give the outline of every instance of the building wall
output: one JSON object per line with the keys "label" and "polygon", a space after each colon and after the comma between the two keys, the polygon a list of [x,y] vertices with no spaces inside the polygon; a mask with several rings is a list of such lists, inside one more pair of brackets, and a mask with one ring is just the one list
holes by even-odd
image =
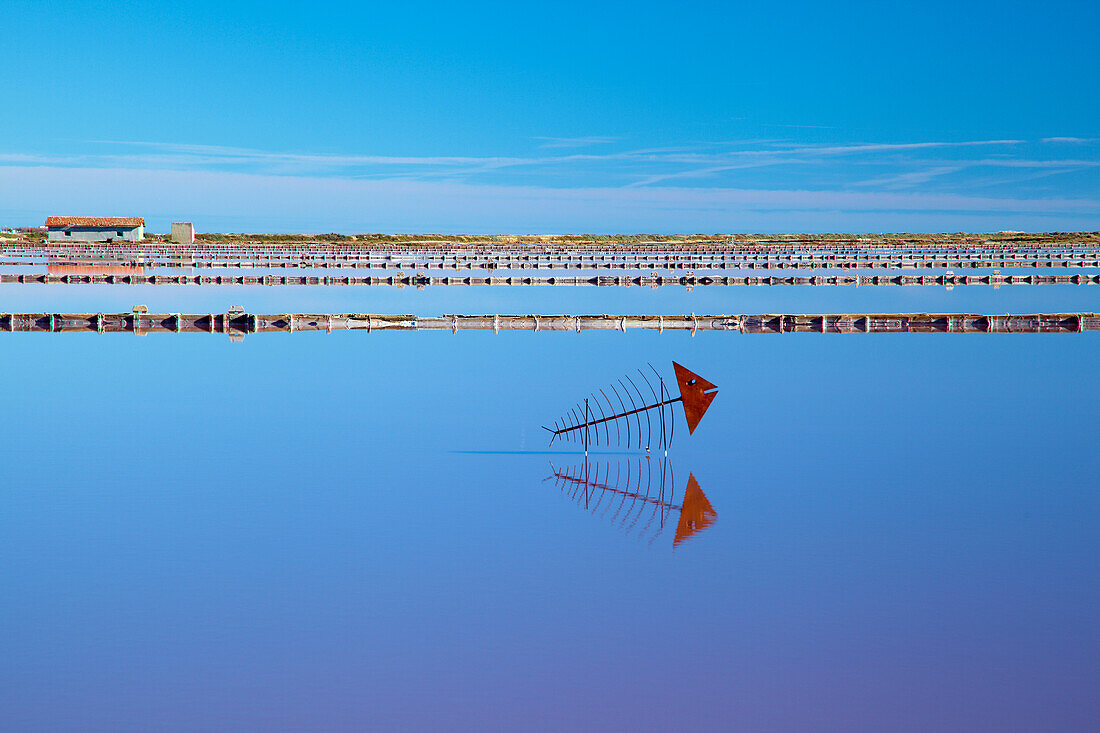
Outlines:
{"label": "building wall", "polygon": [[[110,239],[116,241],[141,242],[144,237],[144,226],[128,228],[74,227],[69,228],[71,235],[66,235],[64,228],[50,228],[48,232],[48,240],[54,242],[101,242]],[[122,236],[117,235],[119,231],[123,232]]]}
{"label": "building wall", "polygon": [[171,240],[176,243],[187,244],[194,244],[194,228],[192,223],[186,222],[176,222],[172,223],[171,234]]}

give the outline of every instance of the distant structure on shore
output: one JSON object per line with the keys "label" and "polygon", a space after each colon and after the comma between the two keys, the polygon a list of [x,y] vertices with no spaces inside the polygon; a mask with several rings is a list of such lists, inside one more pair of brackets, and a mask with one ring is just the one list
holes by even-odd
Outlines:
{"label": "distant structure on shore", "polygon": [[175,243],[184,244],[193,244],[195,240],[194,231],[194,225],[190,222],[173,222],[171,226],[171,241]]}
{"label": "distant structure on shore", "polygon": [[143,217],[98,217],[52,216],[47,218],[46,224],[48,240],[52,242],[77,241],[84,242],[107,242],[118,241],[139,242],[143,240],[145,222]]}

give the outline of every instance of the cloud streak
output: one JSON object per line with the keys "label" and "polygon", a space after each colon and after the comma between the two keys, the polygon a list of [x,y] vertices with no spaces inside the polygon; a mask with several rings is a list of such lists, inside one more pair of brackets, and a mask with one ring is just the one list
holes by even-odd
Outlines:
{"label": "cloud streak", "polygon": [[1056,144],[1060,143],[1071,144],[1085,144],[1098,141],[1097,138],[1065,137],[1049,137],[1040,139],[1042,143],[1047,143]]}
{"label": "cloud streak", "polygon": [[213,171],[180,171],[0,166],[0,198],[3,216],[32,222],[56,212],[132,211],[148,217],[153,232],[174,220],[194,220],[205,230],[260,231],[462,231],[466,232],[765,231],[868,231],[990,229],[1100,229],[1100,200],[1053,197],[1034,199],[906,192],[704,188],[684,188],[671,186],[558,188],[472,184],[452,181],[368,180],[279,176]]}
{"label": "cloud streak", "polygon": [[[1095,218],[1094,200],[1100,199],[1100,164],[1088,146],[1074,147],[1074,156],[1051,157],[1042,142],[1007,139],[886,143],[802,144],[773,140],[626,148],[608,138],[545,138],[547,144],[516,155],[407,156],[279,151],[192,143],[99,141],[70,154],[0,150],[1,206],[37,218],[44,201],[50,212],[135,209],[120,203],[147,197],[134,180],[162,180],[167,202],[191,196],[181,182],[224,189],[226,200],[241,199],[243,212],[236,218],[213,198],[195,202],[195,219],[207,214],[228,221],[249,221],[253,211],[279,217],[298,209],[292,196],[276,206],[264,198],[267,192],[295,191],[353,229],[438,229],[539,230],[538,221],[553,230],[691,230],[694,216],[711,223],[701,228],[788,230],[778,212],[789,214],[802,230],[912,227],[932,216],[980,221],[993,217],[1067,218],[1054,229],[1080,228],[1067,222]],[[95,206],[67,187],[70,181],[89,180],[88,186],[115,186],[116,205]],[[319,200],[330,196],[361,212],[387,201],[378,215],[387,224],[371,226],[372,216],[343,215]],[[39,180],[42,175],[54,181],[56,187],[40,189],[40,204],[23,196],[17,180]],[[322,218],[301,211],[286,221],[326,229]],[[69,190],[73,206],[59,206],[59,190]],[[416,202],[418,220],[395,191]],[[254,202],[228,185],[250,187]],[[466,214],[476,211],[486,216],[482,227]],[[567,150],[588,144],[608,146],[599,150]],[[455,200],[469,202],[468,210],[451,210]],[[1014,220],[996,228],[1028,228]],[[594,216],[598,210],[607,213],[606,225]],[[526,205],[535,200],[551,214]],[[980,196],[982,189],[1004,195]]]}
{"label": "cloud streak", "polygon": [[[642,187],[672,180],[700,179],[724,173],[776,166],[817,166],[844,161],[866,165],[879,161],[904,165],[906,156],[915,152],[959,155],[960,151],[998,147],[1010,150],[1023,143],[1018,140],[1000,139],[968,141],[933,141],[902,143],[858,143],[839,145],[805,145],[776,141],[730,150],[727,143],[587,152],[484,156],[453,155],[431,156],[401,156],[366,154],[332,154],[265,150],[227,146],[165,142],[94,140],[101,152],[82,152],[72,155],[0,152],[0,163],[84,167],[109,167],[231,171],[277,175],[329,176],[354,178],[391,177],[427,179],[445,177],[483,180],[487,183],[500,183],[494,176],[568,174],[577,186],[618,180],[618,185]],[[616,141],[610,137],[544,138],[540,150],[611,144]],[[910,179],[920,180],[918,171]],[[932,167],[945,165],[940,160]],[[903,175],[909,171],[891,171]]]}
{"label": "cloud streak", "polygon": [[532,138],[540,142],[539,148],[576,148],[589,146],[610,144],[616,142],[619,138],[602,136],[576,137],[539,137]]}

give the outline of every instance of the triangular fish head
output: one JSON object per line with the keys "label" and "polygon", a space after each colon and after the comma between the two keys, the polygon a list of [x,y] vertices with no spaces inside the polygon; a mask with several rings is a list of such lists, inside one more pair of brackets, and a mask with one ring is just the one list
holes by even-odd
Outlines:
{"label": "triangular fish head", "polygon": [[692,434],[713,400],[717,394],[717,386],[676,362],[672,362],[679,388],[689,432]]}

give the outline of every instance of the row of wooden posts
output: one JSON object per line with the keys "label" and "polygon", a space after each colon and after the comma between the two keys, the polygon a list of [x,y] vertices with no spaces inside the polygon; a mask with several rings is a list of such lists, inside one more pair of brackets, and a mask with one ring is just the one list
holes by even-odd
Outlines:
{"label": "row of wooden posts", "polygon": [[218,333],[236,335],[258,333],[349,330],[366,332],[387,331],[458,331],[462,330],[556,332],[651,330],[656,331],[716,331],[752,334],[816,333],[1068,333],[1100,331],[1100,314],[1088,313],[1006,314],[930,314],[920,313],[846,314],[671,315],[601,314],[579,315],[446,315],[426,317],[397,314],[251,314],[236,306],[226,313],[188,314],[177,313],[151,314],[141,305],[129,313],[0,313],[0,332],[101,333]]}
{"label": "row of wooden posts", "polygon": [[96,260],[69,258],[51,260],[6,258],[0,259],[0,266],[47,267],[51,269],[103,267],[214,269],[291,269],[500,270],[720,270],[776,270],[931,269],[979,269],[1002,268],[1035,269],[1071,268],[1100,268],[1100,254],[1083,253],[1070,256],[1053,256],[1046,254],[1022,257],[997,256],[955,257],[929,255],[906,257],[882,256],[861,256],[818,258],[783,257],[758,259],[701,257],[600,259],[590,258],[548,259],[508,258],[430,259],[300,259],[224,258],[192,259],[146,256]]}
{"label": "row of wooden posts", "polygon": [[1047,285],[1100,284],[1100,274],[1009,274],[961,275],[957,274],[929,275],[806,275],[736,276],[693,274],[671,276],[653,275],[551,276],[433,276],[422,274],[386,276],[189,275],[174,275],[135,273],[120,274],[7,273],[0,274],[0,284],[147,285],[231,285],[296,286],[319,285],[420,287],[433,286],[554,286],[576,287],[585,286],[767,286],[790,285],[829,286],[937,286],[952,287],[962,285]]}

